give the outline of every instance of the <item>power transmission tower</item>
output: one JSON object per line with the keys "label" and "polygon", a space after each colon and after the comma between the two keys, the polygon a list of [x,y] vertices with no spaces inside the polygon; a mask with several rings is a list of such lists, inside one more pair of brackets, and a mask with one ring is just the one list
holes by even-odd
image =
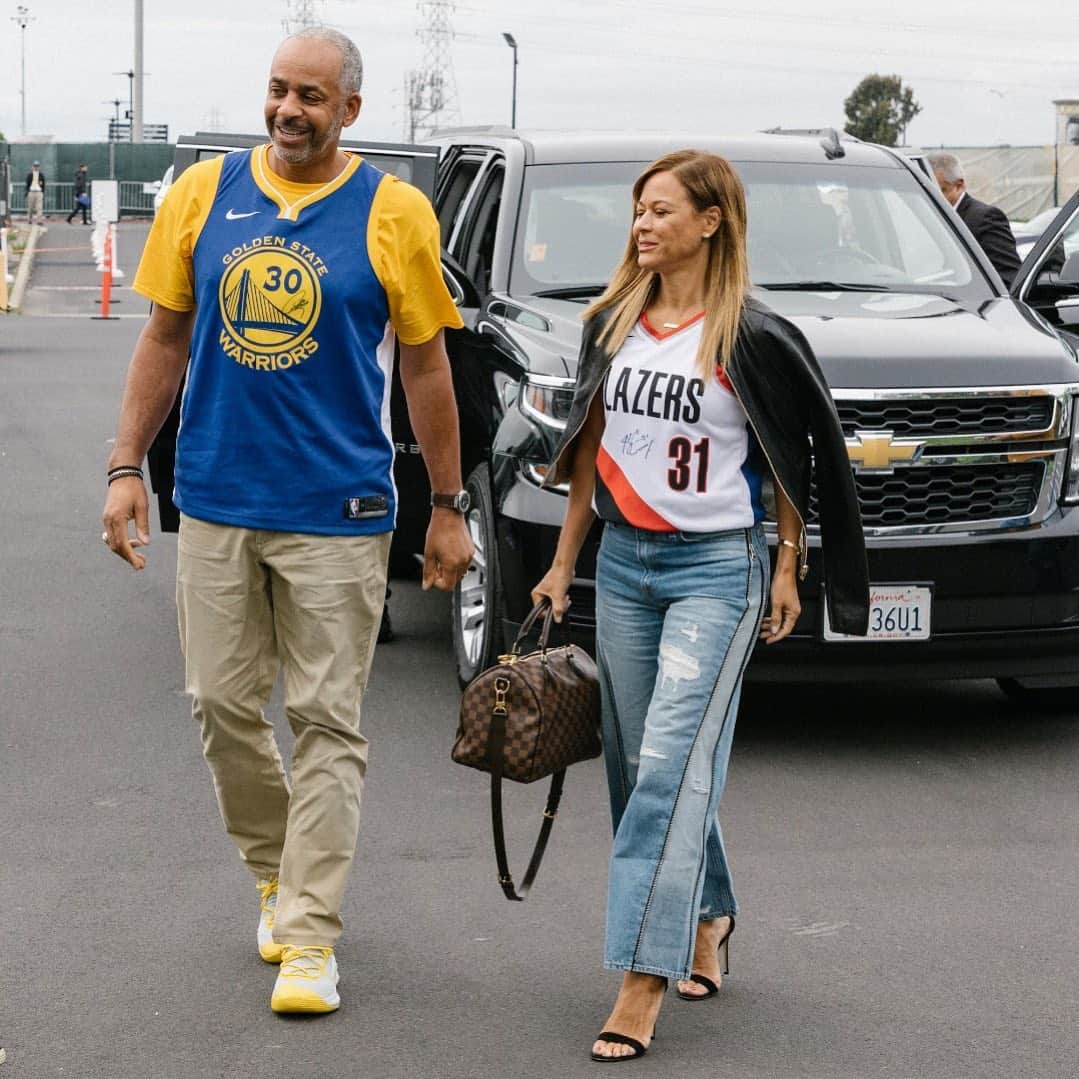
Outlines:
{"label": "power transmission tower", "polygon": [[432,135],[441,127],[449,126],[458,119],[457,92],[451,52],[451,44],[454,36],[450,18],[455,6],[453,0],[418,0],[417,8],[424,22],[417,34],[424,46],[422,67],[408,72],[406,87],[406,108],[409,140],[413,141],[419,136]]}
{"label": "power transmission tower", "polygon": [[285,34],[289,35],[310,26],[321,25],[323,21],[321,13],[322,0],[286,0],[286,15],[282,22]]}

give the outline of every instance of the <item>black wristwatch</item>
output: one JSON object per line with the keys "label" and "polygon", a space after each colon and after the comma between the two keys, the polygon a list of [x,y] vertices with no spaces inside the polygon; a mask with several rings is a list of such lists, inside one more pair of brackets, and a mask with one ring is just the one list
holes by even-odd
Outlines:
{"label": "black wristwatch", "polygon": [[437,507],[451,509],[463,515],[467,512],[471,504],[471,500],[467,491],[462,490],[454,494],[449,494],[432,492],[430,503],[432,507]]}

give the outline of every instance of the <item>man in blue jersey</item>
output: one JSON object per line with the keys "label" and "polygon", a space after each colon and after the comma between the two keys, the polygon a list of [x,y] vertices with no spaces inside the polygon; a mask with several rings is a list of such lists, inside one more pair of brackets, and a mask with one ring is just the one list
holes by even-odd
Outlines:
{"label": "man in blue jersey", "polygon": [[[155,219],[133,287],[155,305],[134,349],[109,466],[103,537],[113,551],[140,571],[149,537],[148,500],[140,464],[187,371],[177,448],[174,500],[181,513],[177,563],[177,601],[187,683],[224,823],[256,879],[262,898],[257,940],[262,959],[281,964],[270,1005],[277,1012],[328,1012],[339,1007],[335,946],[341,931],[340,906],[356,843],[367,744],[359,730],[360,711],[384,602],[388,553],[396,510],[389,400],[395,342],[410,413],[435,494],[425,553],[423,586],[452,589],[470,564],[472,548],[463,519],[457,416],[442,330],[462,324],[440,274],[438,221],[423,194],[339,148],[339,135],[359,114],[362,63],[354,43],[336,31],[315,27],[288,38],[273,56],[265,110],[269,144],[190,166],[174,184]],[[289,781],[263,708],[283,667],[287,717],[296,736]]]}

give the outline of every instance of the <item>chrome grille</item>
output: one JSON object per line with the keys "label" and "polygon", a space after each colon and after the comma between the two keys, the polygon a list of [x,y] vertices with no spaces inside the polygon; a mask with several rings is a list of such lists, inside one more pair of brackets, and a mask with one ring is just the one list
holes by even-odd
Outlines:
{"label": "chrome grille", "polygon": [[[950,465],[902,468],[886,474],[856,473],[855,478],[864,526],[870,528],[937,526],[1018,518],[1031,514],[1037,506],[1045,468],[1042,461],[987,466],[958,466]],[[816,487],[814,483],[810,506],[810,522],[816,525],[818,518]]]}
{"label": "chrome grille", "polygon": [[1055,399],[1047,395],[1027,396],[945,397],[929,399],[836,400],[836,404],[844,434],[849,439],[858,430],[888,430],[897,437],[968,436],[975,439],[983,435],[1043,431],[1050,427],[1054,413]]}

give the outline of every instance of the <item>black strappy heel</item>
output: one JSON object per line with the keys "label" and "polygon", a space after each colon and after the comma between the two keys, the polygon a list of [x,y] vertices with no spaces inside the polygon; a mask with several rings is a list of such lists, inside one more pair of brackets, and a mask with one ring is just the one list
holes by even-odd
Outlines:
{"label": "black strappy heel", "polygon": [[[598,1035],[596,1040],[617,1044],[626,1045],[635,1051],[630,1054],[610,1056],[592,1051],[591,1058],[594,1062],[614,1063],[623,1062],[638,1059],[646,1054],[648,1047],[638,1040],[627,1035],[612,1031],[604,1030]],[[663,978],[663,990],[664,995],[669,987],[668,978]],[[656,1036],[656,1030],[654,1026],[651,1040],[654,1041]]]}
{"label": "black strappy heel", "polygon": [[[683,1000],[693,1002],[706,1000],[718,993],[720,987],[716,982],[704,975],[692,972],[688,980],[705,987],[706,992],[702,994],[687,993],[681,989],[677,990],[679,997]],[[730,915],[730,924],[726,933],[717,946],[717,950],[722,956],[722,971],[723,975],[729,975],[729,941],[735,927],[735,916]]]}

